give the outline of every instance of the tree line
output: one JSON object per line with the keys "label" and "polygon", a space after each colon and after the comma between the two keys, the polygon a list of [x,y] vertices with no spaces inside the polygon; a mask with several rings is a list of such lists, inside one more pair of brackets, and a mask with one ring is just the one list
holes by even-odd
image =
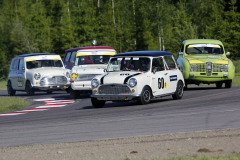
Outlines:
{"label": "tree line", "polygon": [[5,79],[8,73],[11,59],[17,55],[28,53],[34,53],[47,52],[59,54],[63,56],[66,49],[75,47],[90,46],[93,39],[97,40],[99,45],[110,46],[115,48],[119,53],[128,51],[141,50],[166,50],[176,55],[181,42],[186,39],[204,38],[217,39],[223,42],[225,46],[225,50],[231,52],[231,58],[235,58],[240,57],[240,0],[0,0],[0,79]]}

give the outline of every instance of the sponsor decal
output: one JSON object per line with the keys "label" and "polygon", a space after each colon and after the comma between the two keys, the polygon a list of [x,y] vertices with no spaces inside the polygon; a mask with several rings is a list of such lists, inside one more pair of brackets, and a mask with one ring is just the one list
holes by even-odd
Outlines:
{"label": "sponsor decal", "polygon": [[28,62],[30,61],[45,60],[61,60],[60,56],[56,55],[49,55],[47,56],[31,56],[31,58],[26,58],[27,63]]}
{"label": "sponsor decal", "polygon": [[74,73],[71,75],[72,79],[76,79],[77,78],[77,74]]}
{"label": "sponsor decal", "polygon": [[87,51],[85,52],[81,51],[83,52],[78,52],[76,56],[78,57],[81,56],[85,56],[100,55],[110,55],[111,56],[116,54],[116,52],[106,51]]}
{"label": "sponsor decal", "polygon": [[177,81],[177,75],[174,75],[170,76],[170,82],[173,81]]}

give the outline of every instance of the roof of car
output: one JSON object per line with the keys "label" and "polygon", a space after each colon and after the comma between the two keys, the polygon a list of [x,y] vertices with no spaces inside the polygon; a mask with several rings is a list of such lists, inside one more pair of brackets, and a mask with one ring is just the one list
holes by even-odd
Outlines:
{"label": "roof of car", "polygon": [[189,39],[182,42],[186,45],[189,44],[204,43],[220,44],[222,45],[222,42],[220,40],[212,39]]}
{"label": "roof of car", "polygon": [[45,55],[57,55],[54,53],[31,53],[29,54],[24,54],[16,56],[17,57],[27,57],[32,56]]}
{"label": "roof of car", "polygon": [[116,50],[112,47],[106,46],[89,46],[87,47],[78,47],[65,50],[65,52],[75,51],[80,50],[94,49],[112,49]]}
{"label": "roof of car", "polygon": [[165,51],[132,51],[134,52],[129,52],[117,54],[112,57],[123,56],[146,56],[151,57],[149,56],[155,57],[169,55],[173,55],[169,52]]}

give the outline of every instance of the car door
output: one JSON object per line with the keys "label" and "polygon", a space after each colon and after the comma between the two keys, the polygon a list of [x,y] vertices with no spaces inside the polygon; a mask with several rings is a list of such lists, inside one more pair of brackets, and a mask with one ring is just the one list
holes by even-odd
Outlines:
{"label": "car door", "polygon": [[164,61],[165,59],[167,74],[168,72],[169,85],[168,89],[169,93],[172,93],[176,91],[176,88],[178,80],[180,77],[177,76],[177,66],[175,61],[173,57],[174,56],[164,56]]}
{"label": "car door", "polygon": [[183,71],[183,67],[184,69],[183,64],[183,57],[184,51],[183,53],[184,49],[184,44],[182,44],[179,50],[178,55],[177,64],[181,71]]}
{"label": "car door", "polygon": [[18,69],[19,60],[20,59],[17,58],[13,59],[13,60],[11,64],[10,72],[8,78],[11,82],[12,87],[15,91],[16,90],[18,89],[17,85],[18,87],[17,83]]}
{"label": "car door", "polygon": [[64,64],[67,69],[71,69],[73,65],[70,63],[70,60],[72,52],[67,52],[64,58]]}
{"label": "car door", "polygon": [[19,61],[18,70],[17,82],[18,81],[17,83],[19,91],[20,90],[24,90],[25,88],[25,63],[23,58],[22,57]]}
{"label": "car door", "polygon": [[169,78],[168,73],[165,67],[164,62],[162,57],[157,57],[159,58],[153,58],[152,67],[152,86],[153,95],[156,96],[160,96],[164,95],[168,93],[169,83]]}

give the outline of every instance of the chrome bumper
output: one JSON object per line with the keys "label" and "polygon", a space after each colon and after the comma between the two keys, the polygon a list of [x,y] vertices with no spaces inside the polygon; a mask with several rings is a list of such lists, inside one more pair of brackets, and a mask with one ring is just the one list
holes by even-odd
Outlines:
{"label": "chrome bumper", "polygon": [[62,85],[63,84],[59,85],[53,85],[39,86],[35,86],[31,87],[34,88],[36,90],[44,90],[42,91],[49,90],[64,90],[68,88],[69,86],[70,88],[70,84]]}
{"label": "chrome bumper", "polygon": [[102,100],[113,101],[115,100],[118,101],[116,100],[125,101],[131,100],[140,96],[141,95],[96,95],[92,94],[91,97],[93,98],[97,98],[98,100]]}

